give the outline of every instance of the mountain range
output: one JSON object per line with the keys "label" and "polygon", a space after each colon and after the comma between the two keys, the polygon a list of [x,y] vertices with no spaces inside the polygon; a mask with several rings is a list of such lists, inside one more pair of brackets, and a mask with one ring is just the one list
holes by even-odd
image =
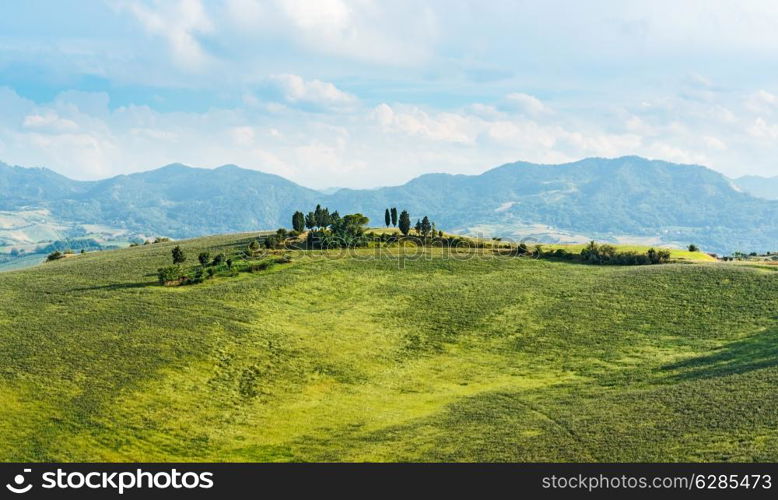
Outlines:
{"label": "mountain range", "polygon": [[319,203],[341,213],[362,212],[380,226],[386,206],[409,210],[413,220],[428,215],[441,228],[454,232],[550,242],[595,239],[606,241],[678,245],[694,243],[711,252],[778,251],[778,201],[751,196],[743,186],[704,166],[676,164],[630,156],[612,159],[592,158],[560,165],[544,165],[522,162],[507,164],[478,175],[425,174],[400,186],[361,190],[341,189],[326,193],[303,187],[279,176],[229,165],[209,170],[174,164],[154,170],[95,181],[75,181],[47,169],[0,165],[0,247],[6,251],[18,247],[31,247],[47,240],[89,236],[98,233],[109,240],[158,235],[179,238],[289,226],[294,210],[309,211]]}

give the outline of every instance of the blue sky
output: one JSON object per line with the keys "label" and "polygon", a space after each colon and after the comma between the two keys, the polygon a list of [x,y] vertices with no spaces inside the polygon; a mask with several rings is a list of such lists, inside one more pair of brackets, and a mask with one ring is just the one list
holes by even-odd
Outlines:
{"label": "blue sky", "polygon": [[175,161],[208,168],[230,163],[278,174],[310,187],[365,187],[401,183],[425,172],[478,173],[502,163],[519,160],[553,163],[593,156],[639,155],[678,162],[704,164],[731,176],[778,173],[778,3],[749,1],[515,1],[229,0],[30,0],[0,4],[0,161],[27,166],[45,166],[74,178],[92,179],[150,169]]}

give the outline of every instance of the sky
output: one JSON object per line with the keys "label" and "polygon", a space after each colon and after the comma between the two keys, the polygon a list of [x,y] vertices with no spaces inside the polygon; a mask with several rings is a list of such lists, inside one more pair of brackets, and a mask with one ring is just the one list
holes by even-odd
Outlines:
{"label": "sky", "polygon": [[673,162],[703,164],[729,176],[778,174],[778,3],[771,1],[688,0],[684,1],[448,0],[30,0],[0,3],[0,162],[25,166],[44,166],[75,179],[97,179],[156,168],[174,162],[209,168],[227,164],[274,173],[311,188],[395,186],[428,172],[476,174],[515,160],[557,164],[593,156],[639,155]]}

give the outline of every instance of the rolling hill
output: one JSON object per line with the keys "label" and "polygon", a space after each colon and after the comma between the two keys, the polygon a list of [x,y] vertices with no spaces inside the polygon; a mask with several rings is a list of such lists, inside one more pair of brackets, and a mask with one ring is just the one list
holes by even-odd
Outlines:
{"label": "rolling hill", "polygon": [[377,258],[365,250],[357,258],[327,252],[291,252],[292,262],[267,270],[178,288],[157,285],[154,270],[169,262],[171,248],[179,243],[190,257],[204,250],[229,254],[245,247],[252,235],[228,235],[73,256],[31,269],[0,274],[0,454],[2,461],[662,461],[777,461],[778,457],[778,302],[778,272],[721,262],[628,267],[588,265],[485,254],[462,259],[447,258],[430,248],[418,259],[387,252]]}
{"label": "rolling hill", "polygon": [[[414,218],[428,215],[440,225],[461,233],[547,241],[583,241],[587,239],[685,246],[693,242],[712,252],[728,253],[738,250],[775,251],[778,247],[778,201],[760,199],[739,191],[730,180],[706,167],[676,164],[633,157],[612,159],[593,158],[562,165],[540,165],[521,162],[505,165],[475,176],[440,174],[424,175],[400,186],[366,190],[341,189],[329,194],[307,189],[277,176],[230,166],[210,170],[171,164],[160,169],[93,182],[75,182],[47,170],[0,166],[0,210],[45,210],[51,217],[49,224],[72,228],[63,234],[85,234],[84,225],[99,225],[134,234],[159,235],[183,238],[209,234],[289,226],[292,211],[310,209],[318,202],[342,213],[359,211],[379,222],[387,205],[408,209]],[[6,235],[6,249],[15,241]]]}

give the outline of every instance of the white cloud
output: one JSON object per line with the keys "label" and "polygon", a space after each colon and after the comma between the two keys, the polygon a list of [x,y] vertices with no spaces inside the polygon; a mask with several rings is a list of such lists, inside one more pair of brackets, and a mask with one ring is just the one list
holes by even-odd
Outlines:
{"label": "white cloud", "polygon": [[25,116],[22,126],[26,129],[31,129],[41,131],[66,132],[77,130],[79,127],[74,121],[67,119],[60,118],[55,111],[48,111],[44,114],[33,114]]}
{"label": "white cloud", "polygon": [[702,137],[703,142],[708,148],[719,151],[727,150],[727,145],[720,139],[716,137],[709,136]]}
{"label": "white cloud", "polygon": [[248,146],[253,144],[255,137],[255,133],[253,128],[248,126],[240,126],[238,127],[234,127],[230,129],[229,134],[231,137],[234,144],[238,146]]}
{"label": "white cloud", "polygon": [[506,96],[506,100],[511,105],[519,109],[520,111],[530,115],[538,115],[549,111],[548,107],[539,99],[531,95],[523,93],[511,93]]}
{"label": "white cloud", "polygon": [[200,0],[156,0],[151,7],[140,0],[130,0],[117,3],[120,7],[129,10],[142,25],[148,33],[165,39],[170,49],[174,61],[185,70],[200,70],[211,60],[196,37],[201,34],[209,33],[214,30],[214,26],[203,5]]}
{"label": "white cloud", "polygon": [[418,136],[437,141],[457,143],[474,143],[476,136],[476,131],[473,122],[466,117],[459,113],[441,112],[430,114],[415,106],[405,106],[396,111],[391,107],[384,103],[373,109],[371,115],[384,130],[404,133],[413,136]]}
{"label": "white cloud", "polygon": [[765,139],[774,140],[778,139],[778,125],[774,124],[769,124],[764,118],[758,117],[747,130],[750,135],[760,139]]}
{"label": "white cloud", "polygon": [[283,39],[306,50],[314,53],[360,61],[372,64],[388,64],[402,66],[417,65],[430,59],[437,34],[436,14],[432,8],[415,2],[406,1],[384,2],[369,0],[267,0],[227,0],[225,17],[238,29],[243,37],[252,38],[258,33],[278,39]]}
{"label": "white cloud", "polygon": [[[743,93],[715,105],[673,96],[609,107],[566,108],[556,101],[554,112],[534,114],[502,110],[503,98],[450,109],[399,103],[369,105],[324,82],[289,75],[274,81],[283,91],[285,106],[256,99],[237,107],[215,107],[199,112],[158,111],[148,106],[130,105],[109,109],[99,95],[62,93],[49,103],[35,103],[0,88],[0,108],[9,111],[0,116],[0,142],[3,161],[26,165],[44,165],[76,178],[95,178],[153,168],[176,161],[210,168],[228,163],[275,173],[312,187],[338,186],[363,187],[401,183],[425,172],[477,173],[496,165],[518,160],[552,163],[576,160],[588,156],[617,156],[633,154],[673,161],[704,164],[734,176],[749,172],[776,175],[771,159],[778,156],[778,121],[766,116],[754,116]],[[324,104],[336,108],[338,112],[322,112]],[[313,107],[296,105],[304,102],[319,103]]]}
{"label": "white cloud", "polygon": [[269,80],[279,88],[285,100],[291,103],[304,103],[318,105],[330,108],[337,108],[350,107],[356,104],[358,100],[356,97],[339,89],[331,83],[318,80],[304,80],[301,76],[290,74],[272,75]]}
{"label": "white cloud", "polygon": [[746,99],[746,103],[745,105],[747,109],[754,113],[761,114],[769,114],[778,109],[778,96],[775,95],[763,89],[761,89],[752,94]]}

